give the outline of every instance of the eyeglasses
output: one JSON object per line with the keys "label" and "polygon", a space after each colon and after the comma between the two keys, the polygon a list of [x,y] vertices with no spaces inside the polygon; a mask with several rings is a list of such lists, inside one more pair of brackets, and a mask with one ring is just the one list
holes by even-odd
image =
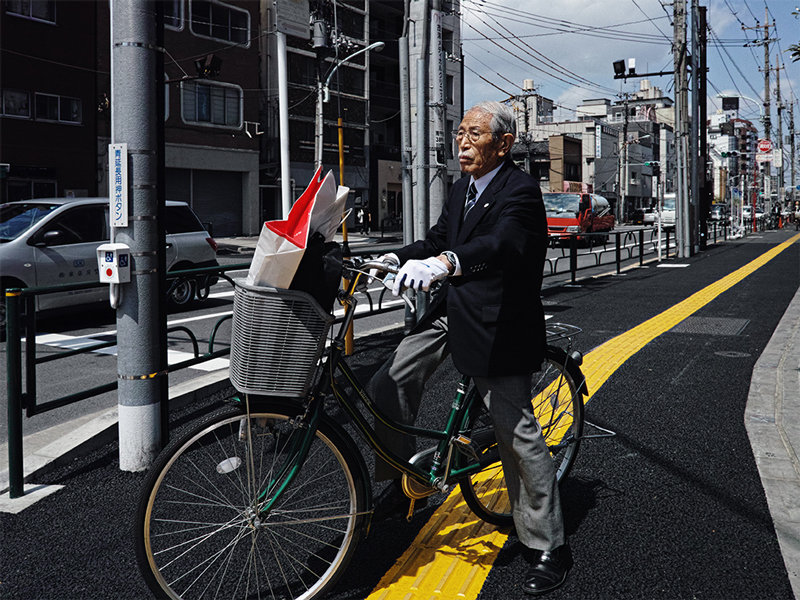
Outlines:
{"label": "eyeglasses", "polygon": [[468,131],[459,129],[460,130],[454,130],[452,134],[457,143],[460,143],[464,138],[468,139],[471,143],[476,143],[485,135],[490,132],[483,132],[477,129],[473,129]]}

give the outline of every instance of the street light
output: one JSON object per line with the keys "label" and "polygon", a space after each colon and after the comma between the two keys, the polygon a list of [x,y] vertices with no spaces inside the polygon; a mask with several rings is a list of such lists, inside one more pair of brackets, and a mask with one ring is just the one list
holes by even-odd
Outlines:
{"label": "street light", "polygon": [[321,78],[317,83],[317,105],[315,126],[315,169],[319,168],[322,164],[323,140],[323,103],[329,102],[329,85],[333,75],[341,65],[359,55],[372,50],[378,52],[382,51],[385,46],[384,42],[375,42],[346,57],[333,66],[323,84]]}

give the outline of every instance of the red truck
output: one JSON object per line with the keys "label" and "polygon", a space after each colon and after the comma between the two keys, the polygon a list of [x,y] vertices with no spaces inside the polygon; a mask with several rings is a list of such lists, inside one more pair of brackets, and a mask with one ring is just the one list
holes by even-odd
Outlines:
{"label": "red truck", "polygon": [[[549,235],[559,241],[567,243],[571,234],[592,233],[606,233],[611,231],[614,227],[615,220],[607,199],[594,193],[546,192],[543,196],[546,212]],[[577,240],[595,243],[601,243],[606,241],[608,236],[579,236]]]}

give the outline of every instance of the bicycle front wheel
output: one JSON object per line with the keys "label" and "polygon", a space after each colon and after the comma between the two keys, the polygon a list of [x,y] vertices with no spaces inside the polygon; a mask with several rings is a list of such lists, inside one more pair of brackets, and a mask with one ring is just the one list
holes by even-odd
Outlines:
{"label": "bicycle front wheel", "polygon": [[[147,477],[137,512],[135,535],[137,558],[146,582],[158,598],[182,599],[219,598],[272,598],[311,599],[326,593],[346,566],[366,523],[367,497],[361,471],[351,448],[334,428],[322,423],[314,435],[306,459],[288,487],[278,492],[284,478],[279,475],[307,429],[297,427],[292,421],[301,410],[278,404],[252,411],[249,417],[238,408],[229,408],[211,416],[169,446],[157,460]],[[278,493],[277,500],[268,511],[264,508]]]}
{"label": "bicycle front wheel", "polygon": [[[560,348],[548,346],[541,370],[533,374],[531,382],[531,394],[534,413],[541,426],[543,435],[553,458],[557,478],[560,482],[571,469],[577,455],[584,422],[582,397],[577,385],[577,365],[571,364],[568,355]],[[485,521],[500,526],[509,526],[513,524],[512,512],[491,418],[481,399],[475,399],[469,426],[465,434],[470,439],[483,467],[481,471],[461,481],[460,488],[467,504],[474,513]]]}

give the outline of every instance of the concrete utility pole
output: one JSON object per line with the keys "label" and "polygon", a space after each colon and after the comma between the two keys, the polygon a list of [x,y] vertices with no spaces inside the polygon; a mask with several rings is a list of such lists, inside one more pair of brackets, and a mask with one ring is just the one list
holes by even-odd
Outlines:
{"label": "concrete utility pole", "polygon": [[617,222],[624,222],[626,211],[626,207],[628,192],[628,125],[629,121],[628,106],[629,93],[624,93],[623,105],[624,111],[624,116],[621,155],[622,164],[621,175],[621,180],[619,188],[619,200],[616,218]]}
{"label": "concrete utility pole", "polygon": [[427,88],[429,84],[428,75],[429,47],[429,8],[427,0],[418,0],[415,4],[420,5],[416,25],[418,33],[417,39],[420,40],[418,57],[416,63],[416,151],[414,163],[416,175],[414,205],[414,237],[418,240],[424,238],[428,228],[429,217],[428,202],[429,176],[428,172],[429,164]]}
{"label": "concrete utility pole", "polygon": [[778,170],[778,201],[783,208],[785,187],[783,159],[783,142],[782,119],[783,107],[780,86],[780,69],[779,54],[776,54],[776,65],[775,69],[776,77],[776,97],[777,119],[777,136],[778,140],[777,148],[779,155],[779,161],[777,166]]}
{"label": "concrete utility pole", "polygon": [[795,176],[796,170],[795,143],[794,107],[795,102],[793,99],[789,106],[789,131],[790,153],[790,184],[795,198],[800,199],[796,186],[796,180]]}
{"label": "concrete utility pole", "polygon": [[442,23],[441,0],[433,0],[433,6],[431,11],[430,34],[430,74],[432,94],[430,105],[432,109],[433,141],[433,152],[428,155],[431,162],[430,176],[429,209],[428,214],[430,227],[436,222],[444,204],[446,192],[447,156],[445,145],[451,133],[445,131],[445,80],[446,76],[443,45],[442,40]]}
{"label": "concrete utility pole", "polygon": [[156,45],[156,18],[150,0],[119,0],[111,3],[111,75],[112,143],[127,143],[129,159],[129,226],[114,229],[115,241],[131,248],[131,282],[123,285],[123,293],[117,313],[119,434],[120,470],[138,472],[147,468],[160,450],[160,402],[167,402],[160,394],[161,379],[167,377],[166,366],[159,361],[163,340],[159,335],[159,301],[164,291],[159,288],[158,256],[157,131],[156,94],[164,94],[157,84],[163,77],[157,71],[157,53],[163,50]]}
{"label": "concrete utility pole", "polygon": [[700,198],[700,187],[699,166],[701,160],[705,161],[705,157],[701,157],[699,151],[700,125],[700,117],[699,104],[705,104],[705,96],[700,96],[699,39],[699,19],[698,0],[692,0],[691,9],[691,98],[692,96],[689,147],[689,157],[690,193],[688,197],[689,203],[689,236],[693,255],[699,250],[698,222],[701,218],[699,196]]}
{"label": "concrete utility pole", "polygon": [[691,257],[690,222],[689,206],[688,155],[689,132],[688,127],[688,94],[687,71],[686,26],[686,0],[675,0],[673,4],[674,14],[673,20],[674,24],[674,52],[675,112],[676,162],[676,240],[678,256],[682,258]]}
{"label": "concrete utility pole", "polygon": [[707,104],[704,100],[707,96],[707,7],[697,6],[698,60],[695,75],[698,81],[698,99],[694,104],[699,105],[698,131],[699,151],[699,157],[698,164],[700,168],[699,176],[698,197],[700,235],[699,239],[700,249],[705,251],[707,242],[708,226],[707,221],[713,198],[713,177],[709,181],[709,168],[707,109]]}

